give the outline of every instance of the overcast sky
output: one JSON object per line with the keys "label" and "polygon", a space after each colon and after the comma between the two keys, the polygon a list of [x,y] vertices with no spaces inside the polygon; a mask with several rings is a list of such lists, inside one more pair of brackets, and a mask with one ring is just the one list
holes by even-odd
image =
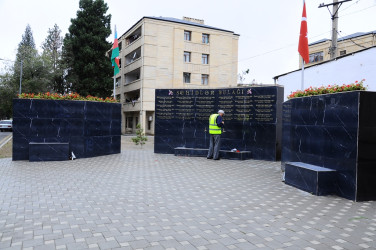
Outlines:
{"label": "overcast sky", "polygon": [[[143,16],[157,16],[181,18],[186,16],[205,20],[205,24],[216,27],[231,30],[240,35],[238,61],[239,72],[249,68],[251,73],[247,78],[246,82],[253,80],[264,83],[273,83],[272,77],[281,74],[297,69],[299,57],[297,50],[303,0],[297,0],[257,0],[191,0],[187,1],[169,0],[138,0],[134,1],[116,0],[106,0],[109,7],[108,13],[112,15],[111,26],[117,25],[118,35],[119,37]],[[75,18],[79,5],[79,0],[0,0],[0,30],[1,34],[0,57],[4,59],[15,60],[16,50],[28,23],[31,27],[38,50],[47,35],[48,29],[53,27],[55,23],[61,28],[63,34],[67,33],[71,18]],[[339,12],[339,33],[344,36],[357,32],[367,32],[376,30],[376,0],[353,0],[343,4]],[[310,43],[323,38],[331,38],[331,21],[329,11],[325,8],[318,8],[320,3],[330,3],[334,0],[306,0],[309,38]],[[4,72],[5,66],[4,61],[0,61],[0,72]],[[107,40],[113,42],[113,34]]]}

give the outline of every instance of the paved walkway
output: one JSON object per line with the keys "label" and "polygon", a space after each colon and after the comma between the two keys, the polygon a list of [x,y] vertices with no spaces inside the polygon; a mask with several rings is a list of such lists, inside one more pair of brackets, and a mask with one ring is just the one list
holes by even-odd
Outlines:
{"label": "paved walkway", "polygon": [[144,150],[131,147],[129,142],[122,154],[63,162],[32,163],[24,161],[12,162],[10,158],[0,160],[0,249],[113,249],[117,248],[128,249],[351,249],[376,248],[376,202],[354,202],[336,197],[317,197],[281,183],[280,162],[250,161],[234,161],[228,160],[214,161],[201,158],[176,157],[172,155],[154,154],[150,145]]}

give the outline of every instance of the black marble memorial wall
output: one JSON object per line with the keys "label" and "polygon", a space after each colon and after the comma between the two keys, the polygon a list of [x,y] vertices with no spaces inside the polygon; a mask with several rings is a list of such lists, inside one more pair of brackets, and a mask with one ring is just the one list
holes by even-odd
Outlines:
{"label": "black marble memorial wall", "polygon": [[69,152],[73,152],[77,158],[84,158],[110,154],[120,153],[121,133],[121,104],[84,101],[52,100],[24,99],[13,99],[13,160],[29,160],[29,143],[69,143]]}
{"label": "black marble memorial wall", "polygon": [[338,196],[357,201],[376,200],[376,110],[376,92],[354,91],[341,93],[291,99],[283,104],[282,166],[287,162],[301,162],[336,170],[336,178],[331,181],[336,184],[335,192]]}
{"label": "black marble memorial wall", "polygon": [[195,148],[207,149],[209,146],[209,139],[208,126],[209,116],[221,109],[225,111],[224,119],[225,123],[224,131],[221,137],[221,150],[230,150],[235,148],[241,151],[251,151],[253,159],[272,160],[278,160],[280,153],[281,125],[280,121],[282,116],[283,87],[272,86],[270,87],[230,88],[226,89],[156,89],[155,94],[155,137],[154,152],[173,154],[176,147]]}

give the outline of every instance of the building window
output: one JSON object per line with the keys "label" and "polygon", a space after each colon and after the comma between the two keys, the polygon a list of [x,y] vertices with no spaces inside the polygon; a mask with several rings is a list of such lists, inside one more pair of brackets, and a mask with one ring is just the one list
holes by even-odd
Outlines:
{"label": "building window", "polygon": [[208,85],[209,77],[210,76],[206,74],[202,74],[201,77],[201,84],[204,85]]}
{"label": "building window", "polygon": [[323,61],[323,51],[320,52],[314,53],[313,53],[309,55],[309,63],[318,62]]}
{"label": "building window", "polygon": [[209,55],[207,54],[202,54],[202,64],[209,64]]}
{"label": "building window", "polygon": [[119,58],[119,69],[121,69],[121,58]]}
{"label": "building window", "polygon": [[131,128],[129,129],[133,128],[133,117],[129,117],[125,118],[127,119],[126,125],[127,123],[127,128]]}
{"label": "building window", "polygon": [[191,73],[184,72],[183,75],[183,82],[186,83],[190,83]]}
{"label": "building window", "polygon": [[121,82],[121,77],[117,77],[119,78],[116,78],[115,86],[117,87],[120,86]]}
{"label": "building window", "polygon": [[202,34],[202,43],[207,44],[209,43],[209,34]]}
{"label": "building window", "polygon": [[186,52],[185,50],[184,55],[184,62],[191,62],[191,52]]}
{"label": "building window", "polygon": [[118,44],[119,51],[123,50],[122,49],[122,44],[121,40]]}
{"label": "building window", "polygon": [[340,50],[340,56],[346,55],[346,50],[342,50],[341,52]]}
{"label": "building window", "polygon": [[184,40],[187,41],[191,41],[191,31],[184,31]]}

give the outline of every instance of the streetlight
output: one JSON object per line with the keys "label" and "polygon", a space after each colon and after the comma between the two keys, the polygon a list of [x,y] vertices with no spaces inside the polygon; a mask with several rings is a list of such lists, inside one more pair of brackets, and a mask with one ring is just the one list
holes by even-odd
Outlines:
{"label": "streetlight", "polygon": [[[20,65],[20,84],[19,91],[19,95],[21,95],[22,83],[22,75],[23,65],[23,61],[21,58]],[[8,60],[9,59],[4,59],[0,58],[0,60],[12,62],[16,63],[16,61]]]}

